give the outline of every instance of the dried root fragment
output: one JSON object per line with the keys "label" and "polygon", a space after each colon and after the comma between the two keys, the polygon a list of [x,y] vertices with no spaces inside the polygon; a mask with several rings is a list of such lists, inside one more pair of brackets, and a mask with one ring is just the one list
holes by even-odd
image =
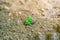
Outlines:
{"label": "dried root fragment", "polygon": [[51,35],[50,33],[46,35],[46,40],[51,40],[52,38],[52,33]]}
{"label": "dried root fragment", "polygon": [[43,16],[44,16],[43,12],[45,12],[41,9],[38,9],[38,12]]}
{"label": "dried root fragment", "polygon": [[57,25],[56,31],[59,33],[60,33],[60,25]]}
{"label": "dried root fragment", "polygon": [[57,27],[53,27],[53,28],[56,32],[60,33],[60,25],[58,23]]}

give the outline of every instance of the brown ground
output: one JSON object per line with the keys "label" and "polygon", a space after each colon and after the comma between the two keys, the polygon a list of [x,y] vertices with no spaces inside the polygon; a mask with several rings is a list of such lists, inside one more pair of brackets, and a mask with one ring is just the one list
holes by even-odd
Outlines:
{"label": "brown ground", "polygon": [[[59,35],[60,35],[59,32],[60,34],[60,30],[58,28],[58,27],[59,26],[56,26],[60,24],[60,17],[59,19],[60,15],[60,8],[59,4],[60,6],[60,1],[58,0],[45,0],[47,1],[43,0],[2,0],[0,3],[1,8],[2,6],[2,10],[0,12],[0,40],[60,40],[58,39],[60,38]],[[29,26],[24,25],[24,22],[30,17],[32,17],[34,19],[35,23]],[[58,36],[56,37],[59,37],[59,38],[54,37],[56,36],[53,37],[53,38],[56,38],[56,39],[46,38],[48,39],[45,38],[47,34],[50,35],[49,38],[51,36],[52,37],[51,35],[51,34],[54,35],[56,35],[54,34],[55,32]],[[59,31],[55,31],[57,30],[58,29],[58,30]],[[43,35],[42,36],[42,37],[39,36]],[[60,29],[60,26],[59,27]]]}

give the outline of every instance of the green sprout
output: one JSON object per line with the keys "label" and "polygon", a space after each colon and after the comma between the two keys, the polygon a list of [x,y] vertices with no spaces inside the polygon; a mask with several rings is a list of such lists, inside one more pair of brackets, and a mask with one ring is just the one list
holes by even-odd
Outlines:
{"label": "green sprout", "polygon": [[30,17],[30,19],[29,17],[25,24],[27,25],[31,25],[33,22],[33,18]]}

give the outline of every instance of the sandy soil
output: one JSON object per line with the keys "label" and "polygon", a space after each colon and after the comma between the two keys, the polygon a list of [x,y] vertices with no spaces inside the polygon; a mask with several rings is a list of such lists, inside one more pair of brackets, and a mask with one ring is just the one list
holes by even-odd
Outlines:
{"label": "sandy soil", "polygon": [[[0,0],[0,40],[60,40],[60,24],[59,26],[60,22],[60,0]],[[25,21],[30,17],[32,17],[35,23],[29,26],[24,25]]]}

